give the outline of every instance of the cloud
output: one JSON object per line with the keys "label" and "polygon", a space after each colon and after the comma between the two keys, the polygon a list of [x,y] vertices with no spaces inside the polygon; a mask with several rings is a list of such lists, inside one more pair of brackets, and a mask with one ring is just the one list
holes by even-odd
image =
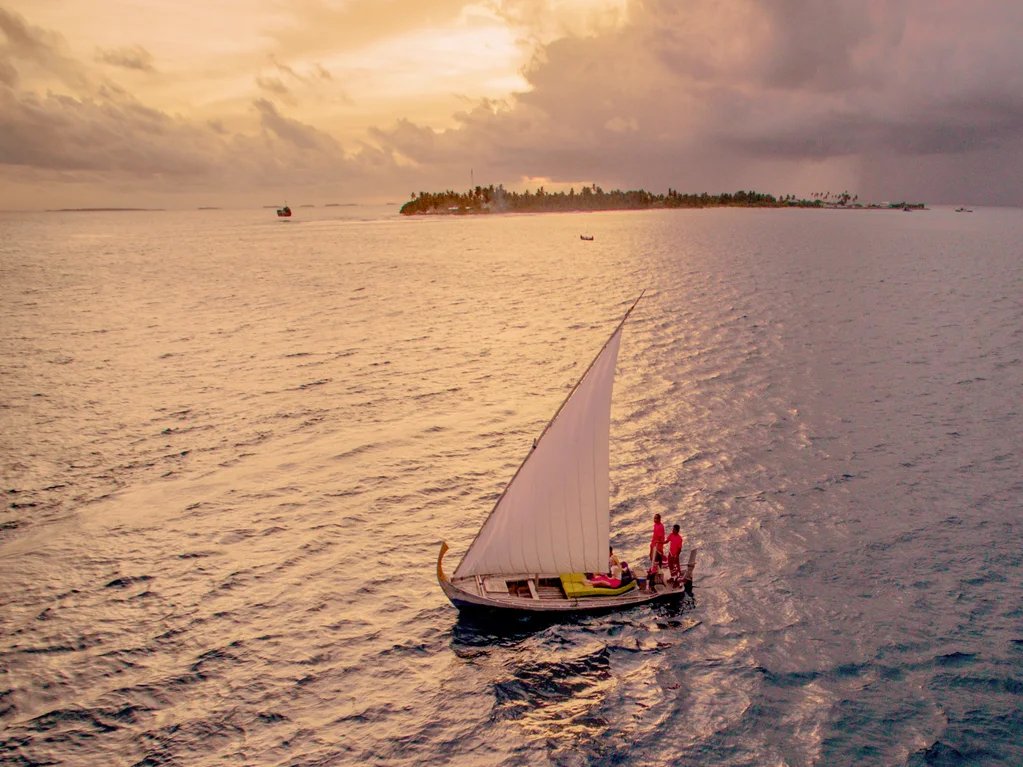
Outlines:
{"label": "cloud", "polygon": [[[409,157],[418,167],[449,167],[453,157],[473,157],[477,169],[487,163],[496,176],[540,176],[563,182],[592,178],[605,185],[673,186],[694,191],[729,189],[728,183],[787,191],[788,179],[812,169],[845,175],[835,182],[850,188],[885,177],[877,168],[900,158],[898,165],[911,175],[917,164],[937,180],[941,158],[961,156],[953,187],[932,190],[927,199],[958,198],[965,193],[1023,203],[1021,185],[1004,178],[999,189],[988,189],[988,175],[980,171],[997,155],[1012,167],[1023,124],[1023,59],[1016,54],[1016,30],[1023,27],[1023,6],[986,2],[964,5],[950,0],[811,4],[796,0],[636,0],[629,5],[627,22],[593,36],[562,37],[543,47],[524,74],[531,88],[513,97],[505,110],[477,109],[460,116],[460,125],[427,141],[409,124],[378,133],[380,142]],[[965,172],[976,155],[979,173]]]}
{"label": "cloud", "polygon": [[209,146],[203,146],[202,138],[194,129],[159,112],[110,93],[105,100],[79,99],[68,96],[51,94],[41,97],[31,93],[17,94],[10,89],[0,89],[0,164],[32,167],[52,171],[106,171],[117,174],[126,173],[142,177],[163,174],[174,176],[201,174],[209,170]]}
{"label": "cloud", "polygon": [[256,77],[256,84],[263,90],[279,95],[288,95],[290,91],[280,78],[274,77]]}
{"label": "cloud", "polygon": [[41,29],[29,26],[23,18],[0,8],[0,30],[4,35],[6,43],[5,48],[12,54],[28,58],[48,55],[58,37]]}
{"label": "cloud", "polygon": [[458,18],[468,3],[464,0],[350,0],[336,7],[319,0],[297,0],[287,5],[291,23],[275,25],[265,33],[277,41],[283,57],[312,56],[322,53],[368,46],[375,41],[398,36],[402,33],[445,23]]}
{"label": "cloud", "polygon": [[97,49],[95,61],[112,66],[149,73],[155,72],[152,55],[142,46],[136,45],[107,50],[103,49]]}
{"label": "cloud", "polygon": [[[864,0],[858,3],[786,0],[625,0],[586,20],[564,25],[557,9],[572,4],[539,0],[484,0],[473,5],[514,22],[536,53],[521,73],[526,88],[499,99],[479,99],[451,117],[455,127],[439,131],[402,117],[370,123],[363,101],[338,95],[339,81],[353,88],[348,54],[370,43],[454,23],[467,9],[464,0],[354,0],[336,8],[315,0],[297,0],[287,8],[287,21],[265,30],[277,48],[247,61],[242,80],[249,89],[192,118],[155,110],[71,56],[63,38],[0,9],[0,164],[52,174],[91,173],[93,178],[135,179],[139,185],[209,183],[227,189],[342,179],[371,195],[463,185],[470,166],[478,180],[514,186],[519,179],[543,177],[556,183],[717,192],[749,187],[779,193],[810,193],[818,179],[874,199],[898,198],[904,188],[930,201],[1023,202],[1023,59],[1017,53],[1017,30],[1023,28],[1023,4],[978,0],[968,5],[954,0]],[[154,62],[144,47],[103,51],[102,63],[149,73]],[[362,120],[362,140],[338,141],[321,121],[348,119]],[[444,72],[416,71],[407,75],[417,87],[421,77],[443,78]]]}
{"label": "cloud", "polygon": [[273,103],[264,99],[259,99],[254,102],[254,106],[259,115],[262,128],[300,149],[309,150],[325,151],[341,154],[340,145],[328,134],[295,120],[289,119],[281,115]]}
{"label": "cloud", "polygon": [[354,182],[365,181],[365,169],[371,166],[386,169],[394,165],[379,149],[364,157],[348,157],[338,143],[326,133],[284,115],[271,102],[261,99],[253,104],[262,130],[259,134],[231,133],[219,122],[194,122],[146,107],[122,92],[104,90],[97,97],[80,99],[65,95],[50,94],[43,96],[0,87],[0,167],[30,169],[69,182],[85,178],[119,183],[135,183],[167,190],[197,184],[216,184],[224,192],[280,186],[290,178],[313,184],[324,183],[340,177]]}
{"label": "cloud", "polygon": [[18,84],[19,76],[18,72],[11,62],[0,59],[0,84],[10,87],[14,87]]}
{"label": "cloud", "polygon": [[623,133],[629,131],[638,131],[639,127],[637,121],[631,117],[626,119],[620,116],[616,116],[603,125],[608,130],[617,133]]}
{"label": "cloud", "polygon": [[5,83],[11,85],[12,71],[17,72],[12,62],[21,61],[25,70],[36,70],[55,77],[67,87],[78,90],[93,88],[92,80],[82,72],[77,62],[65,52],[66,44],[59,34],[29,25],[22,17],[0,8],[0,31],[3,37],[3,44],[0,48],[0,70],[6,72]]}
{"label": "cloud", "polygon": [[321,65],[316,63],[306,66],[306,73],[280,61],[276,56],[270,56],[273,74],[259,74],[254,80],[259,89],[291,106],[295,106],[303,102],[308,103],[322,104],[327,101],[335,101],[339,103],[351,103],[350,98],[342,91],[334,87],[332,74]]}
{"label": "cloud", "polygon": [[[28,25],[23,19],[0,9],[0,165],[8,179],[18,178],[18,189],[0,188],[16,204],[22,201],[21,191],[35,182],[65,188],[130,189],[170,194],[193,188],[215,189],[224,194],[258,194],[259,189],[323,184],[337,190],[339,177],[355,194],[356,185],[364,182],[370,169],[383,179],[396,165],[390,154],[369,145],[349,156],[338,141],[326,132],[287,115],[269,99],[248,100],[250,112],[243,122],[234,114],[190,118],[151,107],[70,55],[62,36]],[[293,95],[283,78],[312,93],[331,78],[324,66],[314,66],[308,75],[274,60],[275,76],[258,77],[260,87],[278,97]],[[140,46],[101,51],[96,57],[98,63],[153,73],[152,57]]]}

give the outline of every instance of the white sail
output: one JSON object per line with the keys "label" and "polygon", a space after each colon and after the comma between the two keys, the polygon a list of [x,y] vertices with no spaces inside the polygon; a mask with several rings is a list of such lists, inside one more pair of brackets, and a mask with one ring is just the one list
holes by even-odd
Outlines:
{"label": "white sail", "polygon": [[609,444],[611,395],[622,329],[620,324],[509,484],[454,573],[454,578],[476,575],[550,574],[607,571],[609,532]]}

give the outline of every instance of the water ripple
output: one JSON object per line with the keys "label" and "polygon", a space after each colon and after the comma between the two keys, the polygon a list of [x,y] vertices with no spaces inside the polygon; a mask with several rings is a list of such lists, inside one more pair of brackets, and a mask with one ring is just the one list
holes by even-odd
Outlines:
{"label": "water ripple", "polygon": [[[415,220],[354,209],[359,215],[323,210],[306,226],[281,226],[254,211],[0,218],[0,280],[7,290],[0,344],[0,604],[0,760],[5,763],[507,765],[714,764],[1023,764],[1023,682],[1020,419],[1023,408],[1021,222],[1017,211],[979,210],[969,218],[938,209],[913,217],[809,211],[648,211],[570,215]],[[531,443],[632,298],[648,290],[625,331],[612,410],[612,543],[628,560],[641,561],[653,513],[660,513],[700,549],[695,601],[554,623],[460,619],[433,580],[439,540],[462,552]],[[599,235],[582,249],[580,230]]]}

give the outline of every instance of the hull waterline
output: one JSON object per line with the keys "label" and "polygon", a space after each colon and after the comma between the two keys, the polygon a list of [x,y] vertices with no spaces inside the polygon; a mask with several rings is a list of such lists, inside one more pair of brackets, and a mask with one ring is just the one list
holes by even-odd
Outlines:
{"label": "hull waterline", "polygon": [[692,595],[692,575],[695,564],[696,550],[691,551],[681,586],[659,585],[657,591],[651,592],[636,588],[620,595],[552,598],[540,598],[536,596],[535,586],[531,587],[534,597],[515,596],[510,594],[494,596],[483,592],[483,579],[462,579],[463,587],[450,581],[444,574],[442,565],[443,557],[448,548],[446,543],[442,543],[437,564],[438,583],[446,596],[460,612],[498,614],[506,616],[566,616],[603,613],[625,609],[641,605],[677,601]]}

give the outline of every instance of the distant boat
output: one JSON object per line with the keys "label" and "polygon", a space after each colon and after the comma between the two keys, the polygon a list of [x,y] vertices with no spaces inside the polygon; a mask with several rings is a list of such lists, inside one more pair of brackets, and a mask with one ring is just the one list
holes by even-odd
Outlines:
{"label": "distant boat", "polygon": [[973,211],[964,207],[960,207],[955,209],[955,212],[961,212],[972,213]]}
{"label": "distant boat", "polygon": [[602,585],[588,574],[606,573],[609,568],[610,515],[609,511],[610,415],[614,376],[623,325],[640,299],[637,299],[551,419],[498,499],[450,578],[445,575],[442,565],[447,543],[442,543],[437,563],[437,578],[442,591],[459,610],[481,610],[499,614],[529,614],[562,615],[620,609],[661,600],[679,598],[691,592],[697,549],[690,550],[688,561],[654,591],[637,588],[637,580],[646,576],[637,569],[633,579],[625,577]]}
{"label": "distant boat", "polygon": [[592,241],[594,240],[594,236],[590,235],[589,236],[585,235],[580,235],[580,239],[584,241]]}
{"label": "distant boat", "polygon": [[292,213],[291,209],[286,205],[283,207],[277,209],[277,217],[291,217]]}

